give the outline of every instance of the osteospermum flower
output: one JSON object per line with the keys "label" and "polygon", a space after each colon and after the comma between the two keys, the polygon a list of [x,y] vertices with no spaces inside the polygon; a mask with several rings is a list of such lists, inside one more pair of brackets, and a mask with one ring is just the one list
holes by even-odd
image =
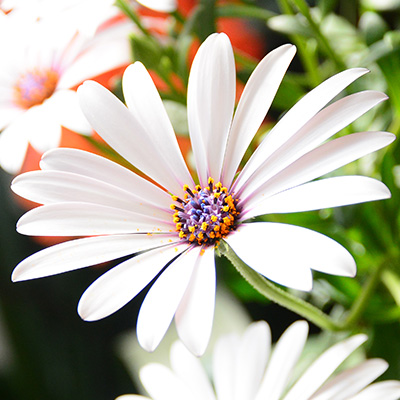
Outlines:
{"label": "osteospermum flower", "polygon": [[142,367],[139,374],[141,382],[150,396],[128,395],[119,396],[116,400],[208,400],[355,400],[395,400],[400,398],[400,381],[385,381],[369,385],[387,369],[388,365],[383,359],[372,359],[366,360],[353,367],[345,369],[332,378],[330,378],[340,365],[368,338],[362,334],[351,337],[331,347],[315,360],[301,376],[293,382],[293,371],[303,350],[308,335],[308,324],[304,321],[299,321],[291,325],[283,334],[271,352],[271,333],[267,323],[260,321],[250,325],[241,337],[235,334],[227,335],[219,339],[213,350],[212,369],[212,384],[199,359],[194,356],[179,342],[175,342],[171,348],[170,355],[171,370],[162,364],[152,363]]}
{"label": "osteospermum flower", "polygon": [[198,183],[192,178],[181,154],[170,122],[152,80],[142,64],[136,63],[128,67],[123,78],[123,89],[127,107],[105,88],[94,82],[86,82],[78,90],[82,109],[94,129],[123,157],[157,183],[153,184],[127,169],[104,158],[75,149],[55,149],[46,153],[41,162],[42,170],[24,174],[14,180],[12,188],[19,195],[44,205],[28,212],[18,222],[18,232],[29,235],[62,236],[95,236],[70,241],[38,252],[20,263],[13,272],[13,281],[37,278],[85,267],[129,255],[135,255],[106,272],[87,289],[79,302],[78,311],[84,320],[91,321],[106,317],[126,304],[157,276],[140,309],[137,325],[138,342],[148,351],[156,348],[174,317],[179,336],[193,353],[200,354],[206,349],[212,325],[216,285],[214,251],[222,239],[253,269],[279,284],[302,290],[310,290],[312,286],[311,269],[337,275],[352,276],[357,272],[354,260],[344,247],[328,237],[302,227],[278,223],[249,221],[252,217],[266,213],[303,211],[385,198],[391,194],[380,181],[360,176],[337,177],[311,181],[393,141],[394,135],[384,132],[367,132],[357,133],[323,143],[346,125],[386,98],[384,94],[371,91],[356,93],[324,107],[350,83],[367,72],[363,69],[351,69],[328,79],[298,102],[276,125],[235,178],[243,154],[262,122],[295,51],[295,46],[285,45],[269,53],[260,63],[248,81],[233,118],[235,93],[235,66],[231,45],[226,34],[214,34],[207,39],[198,51],[191,69],[188,90],[188,117],[191,140],[197,169]]}
{"label": "osteospermum flower", "polygon": [[18,12],[0,16],[0,35],[8,38],[0,43],[2,58],[0,65],[0,131],[0,166],[10,173],[20,172],[29,142],[40,154],[59,145],[61,134],[61,125],[82,134],[89,134],[93,131],[79,108],[76,92],[73,88],[87,79],[128,64],[130,60],[130,51],[127,36],[132,24],[116,24],[97,32],[94,36],[80,31],[70,23],[70,19],[63,21],[62,16],[35,21],[25,13]]}

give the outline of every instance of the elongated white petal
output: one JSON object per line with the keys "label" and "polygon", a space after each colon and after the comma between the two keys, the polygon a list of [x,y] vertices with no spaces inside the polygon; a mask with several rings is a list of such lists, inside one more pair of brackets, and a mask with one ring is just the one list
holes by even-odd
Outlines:
{"label": "elongated white petal", "polygon": [[17,265],[13,272],[12,277],[13,282],[44,277],[95,265],[152,248],[163,246],[171,243],[176,238],[170,235],[162,235],[132,234],[130,235],[117,235],[94,237],[73,240],[52,246],[38,252],[25,259]]}
{"label": "elongated white petal", "polygon": [[300,212],[347,205],[383,199],[390,198],[390,191],[382,182],[368,177],[358,176],[344,176],[318,180],[289,189],[259,202],[252,206],[260,197],[255,197],[248,201],[243,218],[249,218],[259,215],[271,213],[281,213]]}
{"label": "elongated white petal", "polygon": [[297,132],[317,113],[330,101],[345,88],[351,83],[369,71],[362,68],[354,68],[342,72],[328,79],[307,94],[291,108],[269,133],[254,153],[242,171],[236,182],[235,191],[239,190],[244,183],[246,182],[256,169],[260,167],[273,153]]}
{"label": "elongated white petal", "polygon": [[381,382],[375,383],[371,385],[358,394],[348,399],[349,400],[378,400],[376,399],[383,400],[398,400],[400,396],[400,381],[385,381]]}
{"label": "elongated white petal", "polygon": [[298,321],[291,325],[278,340],[271,357],[263,380],[261,384],[255,400],[261,400],[265,399],[272,400],[279,400],[291,376],[294,367],[300,356],[307,338],[308,332],[308,324],[304,321]]}
{"label": "elongated white petal", "polygon": [[72,90],[57,90],[47,102],[51,104],[51,108],[57,121],[62,125],[71,130],[79,133],[88,135],[92,132],[92,128],[80,109],[77,93]]}
{"label": "elongated white petal", "polygon": [[307,370],[295,384],[284,398],[284,400],[307,400],[329,377],[346,358],[358,347],[368,339],[365,335],[357,335],[343,341],[333,346],[323,353]]}
{"label": "elongated white petal", "polygon": [[323,109],[307,123],[294,135],[281,146],[266,160],[264,160],[263,165],[254,172],[246,185],[248,184],[255,188],[254,181],[261,183],[266,181],[308,152],[312,150],[318,146],[366,112],[381,102],[387,99],[386,95],[380,92],[372,91],[365,91],[351,95],[339,100]]}
{"label": "elongated white petal", "polygon": [[20,171],[23,164],[28,146],[27,132],[18,128],[17,124],[12,124],[2,131],[0,135],[0,166],[6,171],[11,174],[16,174]]}
{"label": "elongated white petal", "polygon": [[[8,101],[4,101],[4,106],[2,103],[1,98],[1,94],[0,97],[0,130],[2,130],[8,125],[13,122],[16,118],[20,117],[21,115],[24,111],[21,109],[17,107],[13,106],[8,103]],[[1,90],[4,90],[3,86]]]}
{"label": "elongated white petal", "polygon": [[153,285],[147,294],[141,306],[137,323],[137,332],[138,340],[141,346],[148,351],[153,351],[158,345],[162,339],[170,324],[189,283],[200,251],[200,247],[195,247],[186,252],[181,255],[170,264]]}
{"label": "elongated white petal", "polygon": [[83,112],[95,131],[99,133],[109,145],[128,161],[157,182],[174,193],[181,193],[182,187],[176,179],[170,165],[166,164],[162,155],[163,149],[153,145],[153,141],[149,139],[148,135],[144,127],[134,117],[129,111],[127,107],[110,92],[98,83],[91,81],[87,81],[78,88],[78,95]]}
{"label": "elongated white petal", "polygon": [[[241,195],[241,201],[245,200],[248,196],[255,197],[266,197],[317,178],[368,154],[384,147],[391,143],[396,138],[393,134],[386,132],[359,132],[333,140],[311,151],[283,170],[268,181],[260,185],[253,193],[252,184],[248,185]],[[253,183],[258,186],[257,182]]]}
{"label": "elongated white petal", "polygon": [[266,367],[270,351],[271,335],[269,326],[263,320],[250,325],[242,336],[240,344],[237,350],[237,357],[235,365],[235,374],[236,378],[232,383],[234,387],[234,400],[254,400],[256,395]]}
{"label": "elongated white petal", "polygon": [[131,233],[159,233],[172,231],[173,227],[170,223],[135,213],[111,207],[85,203],[58,203],[38,207],[28,212],[21,217],[17,224],[17,230],[20,234],[39,236],[86,236],[106,234]]}
{"label": "elongated white petal", "polygon": [[180,342],[178,341],[172,344],[171,350],[170,359],[172,369],[179,378],[188,385],[197,396],[199,400],[216,400],[212,386],[199,358],[190,353],[185,346]]}
{"label": "elongated white petal", "polygon": [[181,188],[186,184],[190,185],[194,182],[188,170],[177,142],[171,123],[155,86],[149,74],[144,66],[139,61],[127,67],[123,77],[123,90],[126,103],[129,109],[136,119],[143,127],[146,131],[149,138],[152,142],[154,147],[161,149],[160,155],[164,158],[165,164],[170,166],[171,170],[179,184]]}
{"label": "elongated white petal", "polygon": [[105,273],[87,288],[81,298],[78,305],[78,313],[85,321],[95,321],[106,317],[118,310],[135,297],[162,269],[177,253],[176,249],[183,247],[182,244],[159,248],[157,248],[138,255],[118,265]]}
{"label": "elongated white petal", "polygon": [[51,101],[45,101],[43,104],[32,107],[25,113],[26,118],[18,120],[19,125],[18,129],[26,129],[28,133],[28,139],[30,143],[39,153],[43,153],[48,150],[59,146],[61,138],[61,126],[54,113],[51,105]]}
{"label": "elongated white petal", "polygon": [[103,157],[84,151],[76,149],[60,148],[48,151],[44,154],[40,163],[40,167],[44,170],[52,170],[68,172],[90,177],[118,187],[137,195],[139,194],[149,202],[161,208],[167,208],[171,202],[171,198],[166,192],[147,180],[142,178],[136,174],[124,167]]}
{"label": "elongated white petal", "polygon": [[214,347],[213,354],[213,362],[212,366],[215,390],[217,395],[217,400],[230,400],[235,399],[235,387],[233,383],[236,381],[236,372],[237,354],[235,350],[240,344],[240,340],[238,336],[234,334],[231,334],[219,339]]}
{"label": "elongated white petal", "polygon": [[[74,87],[80,84],[87,79],[92,79],[97,76],[106,72],[128,65],[131,61],[131,50],[129,40],[129,36],[135,28],[130,20],[121,20],[107,26],[96,32],[96,35],[89,40],[87,34],[81,34],[76,37],[68,47],[68,52],[64,51],[62,55],[63,73],[58,84],[59,88],[66,89]],[[97,29],[85,17],[85,29],[90,30]],[[93,3],[90,13],[93,14],[95,6]],[[109,13],[108,18],[112,16]],[[74,18],[76,21],[76,14]]]}
{"label": "elongated white petal", "polygon": [[370,359],[355,367],[344,371],[333,378],[313,395],[310,400],[346,400],[350,397],[356,394],[363,389],[381,375],[383,374],[388,367],[388,363],[381,359]]}
{"label": "elongated white petal", "polygon": [[210,337],[213,321],[215,302],[216,279],[215,272],[214,249],[211,247],[206,249],[204,253],[198,257],[194,271],[185,293],[176,312],[175,318],[175,322],[178,335],[187,348],[194,354],[200,356],[205,352]]}
{"label": "elongated white petal", "polygon": [[229,136],[224,161],[222,179],[225,186],[229,187],[232,181],[241,160],[252,139],[258,130],[266,115],[289,65],[295,54],[296,50],[295,46],[291,45],[283,45],[269,53],[258,65],[250,77],[245,87],[236,110]]}
{"label": "elongated white petal", "polygon": [[201,185],[206,185],[209,175],[216,180],[220,179],[223,158],[229,131],[232,119],[235,99],[235,66],[232,47],[227,36],[222,33],[210,35],[201,46],[196,55],[191,68],[188,86],[188,119],[190,136],[196,163],[197,171]]}
{"label": "elongated white petal", "polygon": [[176,0],[137,0],[138,2],[139,3],[146,7],[157,11],[164,12],[171,12],[175,10],[177,6],[177,4]]}
{"label": "elongated white petal", "polygon": [[152,363],[142,367],[139,373],[140,379],[146,390],[150,395],[153,400],[199,400],[190,388],[186,384],[186,383],[177,377],[170,369],[163,365]]}
{"label": "elongated white petal", "polygon": [[240,225],[237,229],[224,239],[245,263],[255,270],[269,279],[286,286],[301,290],[311,290],[312,284],[312,277],[310,269],[337,275],[354,276],[357,269],[353,258],[343,246],[328,237],[314,231],[298,226],[276,223],[261,222],[259,223],[248,223]]}
{"label": "elongated white petal", "polygon": [[171,210],[165,209],[160,209],[153,205],[148,203],[146,199],[118,187],[102,181],[89,177],[67,172],[57,171],[32,171],[24,174],[20,175],[13,180],[11,188],[17,194],[25,198],[40,204],[49,204],[67,202],[81,202],[102,205],[131,211],[167,221],[172,218]]}

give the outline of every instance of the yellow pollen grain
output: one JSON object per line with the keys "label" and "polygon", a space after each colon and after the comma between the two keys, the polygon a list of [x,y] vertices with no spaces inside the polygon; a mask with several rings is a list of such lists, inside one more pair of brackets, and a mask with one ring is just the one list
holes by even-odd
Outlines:
{"label": "yellow pollen grain", "polygon": [[208,224],[205,222],[203,222],[201,226],[201,229],[204,231],[206,231],[208,227]]}
{"label": "yellow pollen grain", "polygon": [[181,238],[185,238],[186,236],[186,234],[182,231],[179,232],[179,237]]}
{"label": "yellow pollen grain", "polygon": [[178,196],[174,195],[171,195],[172,200],[174,201],[178,201]]}
{"label": "yellow pollen grain", "polygon": [[213,215],[211,217],[211,221],[213,222],[217,222],[218,218],[217,216]]}
{"label": "yellow pollen grain", "polygon": [[198,240],[202,240],[204,238],[204,234],[201,232],[199,232],[198,237],[197,236]]}
{"label": "yellow pollen grain", "polygon": [[217,224],[214,228],[215,233],[216,232],[219,232],[220,228],[219,224],[218,226]]}
{"label": "yellow pollen grain", "polygon": [[171,204],[170,207],[172,210],[175,210],[176,206],[175,204]]}
{"label": "yellow pollen grain", "polygon": [[222,210],[225,212],[229,211],[229,206],[227,205],[223,207],[222,206]]}
{"label": "yellow pollen grain", "polygon": [[188,240],[191,242],[193,242],[196,238],[194,234],[192,233],[189,238]]}
{"label": "yellow pollen grain", "polygon": [[201,257],[205,252],[205,249],[203,249],[205,248],[201,249],[200,254]]}
{"label": "yellow pollen grain", "polygon": [[194,233],[196,228],[194,227],[196,226],[191,226],[189,227],[188,228],[189,232]]}

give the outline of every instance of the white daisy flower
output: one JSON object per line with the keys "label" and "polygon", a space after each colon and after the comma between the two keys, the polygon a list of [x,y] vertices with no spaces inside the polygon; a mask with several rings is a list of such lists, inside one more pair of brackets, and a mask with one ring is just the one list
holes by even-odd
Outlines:
{"label": "white daisy flower", "polygon": [[[78,18],[82,23],[82,28],[84,20],[79,16],[83,14],[86,19],[86,24],[92,19],[102,15],[106,18],[110,18],[110,11],[112,15],[118,8],[114,6],[115,0],[29,0],[2,0],[0,4],[3,9],[7,11],[15,11],[28,13],[34,18],[41,18],[52,17],[57,13],[62,13],[64,18],[68,18],[73,14],[75,19]],[[136,2],[152,10],[163,12],[171,12],[175,10],[177,5],[175,0],[141,0]]]}
{"label": "white daisy flower", "polygon": [[142,367],[139,374],[141,382],[150,396],[130,395],[119,396],[116,400],[263,400],[394,400],[400,399],[400,381],[386,381],[370,384],[387,369],[388,365],[383,359],[372,359],[366,360],[331,377],[338,367],[368,338],[362,334],[351,337],[331,347],[318,357],[298,379],[294,379],[293,372],[306,342],[308,331],[308,324],[304,321],[295,322],[284,332],[272,351],[270,329],[267,323],[260,321],[250,325],[242,336],[234,334],[221,337],[214,347],[212,365],[212,383],[199,359],[194,356],[179,342],[175,342],[171,348],[170,357],[171,369],[162,364],[152,363]]}
{"label": "white daisy flower", "polygon": [[131,31],[132,25],[116,24],[100,31],[94,36],[82,33],[66,21],[55,18],[35,21],[21,12],[7,15],[0,15],[0,35],[8,39],[0,42],[0,49],[3,56],[0,65],[0,129],[4,131],[0,135],[0,166],[12,174],[20,171],[29,142],[40,154],[59,145],[62,125],[74,131],[88,135],[93,131],[80,109],[76,92],[73,88],[87,79],[129,63],[131,57],[127,33]]}
{"label": "white daisy flower", "polygon": [[232,48],[226,34],[213,34],[201,46],[193,62],[188,86],[188,121],[199,183],[195,183],[187,168],[162,102],[148,73],[142,64],[136,63],[128,67],[123,78],[123,89],[127,107],[105,88],[94,82],[86,82],[77,90],[83,111],[95,131],[123,157],[152,179],[157,185],[104,158],[75,149],[55,149],[46,153],[41,162],[42,170],[21,175],[13,181],[12,189],[21,196],[44,205],[28,212],[18,222],[17,230],[25,235],[66,236],[95,236],[66,242],[38,252],[20,263],[13,272],[13,281],[37,278],[97,264],[129,255],[135,255],[105,273],[86,290],[79,303],[78,312],[84,320],[92,321],[106,317],[121,308],[157,277],[141,306],[137,324],[137,332],[140,345],[151,352],[157,347],[174,317],[179,337],[194,354],[202,354],[207,346],[212,326],[216,284],[214,251],[221,239],[226,241],[243,261],[270,280],[295,289],[308,290],[312,288],[312,269],[336,275],[353,276],[356,271],[355,262],[346,249],[330,238],[302,227],[279,223],[247,221],[252,217],[269,213],[304,211],[386,198],[391,195],[385,185],[374,179],[358,176],[337,177],[311,181],[392,142],[395,136],[385,132],[361,132],[325,142],[334,134],[387,97],[380,92],[364,91],[325,105],[354,80],[366,73],[366,69],[351,69],[328,79],[298,102],[273,128],[235,180],[235,175],[245,151],[264,118],[295,51],[295,46],[285,45],[269,53],[260,63],[248,81],[234,116],[235,88],[235,67]]}

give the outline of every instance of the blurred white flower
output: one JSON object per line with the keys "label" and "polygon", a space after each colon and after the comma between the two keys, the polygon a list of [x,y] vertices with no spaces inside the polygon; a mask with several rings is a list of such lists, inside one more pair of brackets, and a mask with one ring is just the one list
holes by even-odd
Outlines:
{"label": "blurred white flower", "polygon": [[0,131],[0,166],[10,173],[19,173],[29,143],[40,153],[59,145],[62,125],[79,133],[88,134],[92,131],[79,106],[76,91],[72,89],[88,78],[93,78],[100,74],[128,64],[131,58],[128,35],[132,28],[132,24],[118,23],[99,30],[93,35],[79,31],[68,20],[57,18],[35,21],[23,13],[0,15],[0,36],[8,38],[0,43],[2,58],[0,65]]}
{"label": "blurred white flower", "polygon": [[200,360],[194,356],[179,342],[175,342],[171,348],[170,357],[171,369],[162,364],[152,363],[144,366],[139,373],[142,384],[151,397],[128,395],[119,396],[116,400],[276,400],[395,400],[400,398],[400,381],[386,381],[370,384],[387,369],[388,365],[383,359],[372,359],[364,361],[354,367],[346,369],[331,377],[341,364],[368,338],[364,335],[356,335],[334,345],[317,358],[301,376],[293,382],[293,371],[302,352],[308,333],[308,324],[304,321],[295,322],[285,331],[272,350],[270,329],[267,323],[260,321],[250,325],[241,337],[235,334],[222,336],[213,349],[212,376],[211,382]]}
{"label": "blurred white flower", "polygon": [[263,120],[295,52],[295,46],[285,45],[271,52],[262,60],[249,79],[234,114],[236,77],[232,47],[226,34],[213,34],[201,45],[191,68],[188,91],[188,120],[199,185],[195,184],[182,156],[171,124],[152,80],[142,64],[136,63],[128,67],[123,78],[123,89],[127,107],[105,88],[94,82],[85,82],[78,90],[82,110],[92,126],[114,150],[158,184],[153,183],[104,158],[73,149],[56,149],[45,154],[41,162],[42,170],[21,175],[14,180],[12,189],[21,196],[44,205],[27,213],[19,220],[17,229],[21,234],[44,236],[95,236],[67,242],[41,251],[21,262],[13,272],[13,281],[37,278],[77,269],[130,255],[135,255],[104,274],[87,289],[80,300],[78,311],[83,319],[91,321],[106,317],[125,305],[153,280],[157,278],[144,300],[138,317],[137,332],[140,345],[150,351],[157,347],[174,317],[179,337],[194,354],[202,354],[207,346],[212,326],[216,284],[214,252],[220,240],[226,241],[243,261],[256,271],[279,284],[302,290],[312,289],[312,269],[336,275],[355,276],[355,261],[346,249],[330,238],[302,227],[279,223],[247,221],[255,216],[271,213],[294,212],[346,205],[390,197],[388,189],[380,181],[360,176],[342,176],[311,181],[392,142],[395,136],[386,132],[360,132],[328,141],[330,137],[387,97],[383,93],[371,91],[359,92],[325,106],[352,82],[367,72],[363,69],[352,69],[333,76],[301,99],[273,128],[235,179],[241,159]]}

